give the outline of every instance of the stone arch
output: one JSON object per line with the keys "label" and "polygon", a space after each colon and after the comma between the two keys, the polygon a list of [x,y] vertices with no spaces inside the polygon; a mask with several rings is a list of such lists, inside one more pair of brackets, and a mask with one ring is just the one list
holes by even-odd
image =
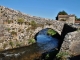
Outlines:
{"label": "stone arch", "polygon": [[56,26],[55,28],[53,25],[48,26],[50,25],[46,25],[42,28],[43,27],[37,27],[34,31],[34,33],[32,35],[34,36],[40,31],[43,29],[49,28],[54,30],[60,34],[61,36],[61,31],[58,30]]}
{"label": "stone arch", "polygon": [[58,33],[58,29],[57,31],[53,26],[53,28],[48,26],[47,27],[45,26],[44,28],[38,27],[35,31],[37,32],[34,32],[34,39],[37,40],[36,36],[40,33],[39,32],[45,29],[52,29],[57,32],[57,33],[60,37],[59,31]]}

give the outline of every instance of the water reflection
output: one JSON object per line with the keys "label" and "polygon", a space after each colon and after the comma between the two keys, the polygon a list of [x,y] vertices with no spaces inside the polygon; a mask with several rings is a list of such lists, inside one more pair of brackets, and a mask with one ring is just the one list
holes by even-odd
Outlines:
{"label": "water reflection", "polygon": [[47,51],[54,48],[57,48],[58,44],[58,39],[54,38],[50,37],[52,36],[42,35],[38,35],[37,38],[37,43],[41,50],[47,50]]}

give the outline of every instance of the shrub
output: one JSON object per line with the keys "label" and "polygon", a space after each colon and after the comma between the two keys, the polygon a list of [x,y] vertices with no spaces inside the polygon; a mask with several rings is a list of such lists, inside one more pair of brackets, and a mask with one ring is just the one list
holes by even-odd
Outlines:
{"label": "shrub", "polygon": [[3,48],[6,48],[8,44],[7,43],[3,45]]}
{"label": "shrub", "polygon": [[59,52],[56,56],[57,59],[62,60],[66,60],[64,59],[68,57],[64,57],[70,54],[66,52]]}
{"label": "shrub", "polygon": [[37,26],[36,22],[32,20],[30,23],[30,25],[31,25],[34,30]]}

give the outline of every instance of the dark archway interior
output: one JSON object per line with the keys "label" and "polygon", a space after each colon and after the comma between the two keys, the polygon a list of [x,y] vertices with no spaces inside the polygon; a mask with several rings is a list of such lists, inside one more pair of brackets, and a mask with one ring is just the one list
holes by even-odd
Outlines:
{"label": "dark archway interior", "polygon": [[65,23],[63,29],[61,33],[61,38],[64,39],[65,35],[70,32],[76,31],[78,29],[73,27],[72,27],[66,24]]}

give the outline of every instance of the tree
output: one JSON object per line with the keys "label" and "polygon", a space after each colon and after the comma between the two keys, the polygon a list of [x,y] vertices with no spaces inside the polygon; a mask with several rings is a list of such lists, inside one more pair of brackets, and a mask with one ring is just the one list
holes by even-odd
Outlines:
{"label": "tree", "polygon": [[79,20],[80,22],[80,17],[79,19],[76,15],[75,18],[75,20]]}
{"label": "tree", "polygon": [[61,11],[57,14],[60,15],[68,15],[68,13],[63,10],[64,11]]}
{"label": "tree", "polygon": [[57,21],[58,19],[58,15],[68,15],[68,13],[63,10],[63,11],[58,12],[56,19]]}
{"label": "tree", "polygon": [[79,17],[75,16],[75,20],[79,19],[77,18]]}
{"label": "tree", "polygon": [[80,18],[76,19],[80,21]]}

